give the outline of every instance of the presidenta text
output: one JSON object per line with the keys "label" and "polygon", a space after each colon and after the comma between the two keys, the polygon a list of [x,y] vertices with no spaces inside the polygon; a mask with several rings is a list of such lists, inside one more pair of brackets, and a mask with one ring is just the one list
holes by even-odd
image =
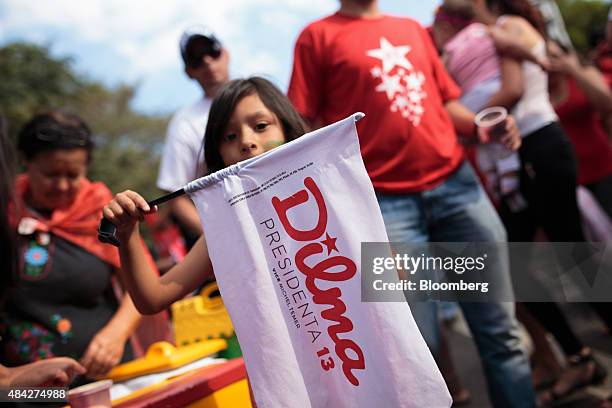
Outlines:
{"label": "presidenta text", "polygon": [[[365,370],[366,364],[364,353],[361,347],[351,336],[354,326],[349,316],[350,312],[342,298],[342,283],[356,278],[357,266],[353,260],[340,254],[334,235],[328,228],[328,213],[324,197],[314,180],[309,176],[302,181],[305,187],[283,199],[274,196],[271,201],[276,217],[263,220],[259,223],[260,231],[271,252],[271,257],[274,261],[272,272],[282,299],[286,306],[289,319],[297,330],[301,330],[307,336],[310,343],[317,345],[313,357],[318,359],[322,370],[328,372],[336,367],[339,362],[343,374],[347,381],[354,386],[359,386],[358,370]],[[299,229],[291,223],[288,212],[303,205],[316,209],[312,214],[314,228],[306,230]],[[294,254],[288,252],[287,248],[295,248],[296,244],[300,247]],[[293,240],[290,244],[282,239]]]}

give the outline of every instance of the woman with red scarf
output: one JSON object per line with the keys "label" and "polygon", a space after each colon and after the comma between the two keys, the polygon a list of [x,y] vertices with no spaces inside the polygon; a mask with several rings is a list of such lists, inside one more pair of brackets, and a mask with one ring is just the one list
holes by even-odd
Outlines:
{"label": "woman with red scarf", "polygon": [[103,183],[90,181],[85,177],[93,146],[89,127],[77,116],[57,110],[34,116],[19,133],[18,148],[24,159],[26,171],[16,179],[14,200],[17,214],[13,223],[17,232],[18,260],[17,283],[6,292],[0,329],[2,340],[0,351],[1,363],[8,366],[20,365],[56,356],[67,356],[78,360],[87,370],[86,377],[91,378],[103,377],[114,366],[133,357],[133,349],[128,341],[141,320],[128,294],[117,299],[111,281],[120,264],[117,250],[97,242],[97,228],[103,204],[112,199],[112,194]]}
{"label": "woman with red scarf", "polygon": [[[0,240],[3,244],[0,248],[0,265],[3,265],[4,273],[0,274],[0,309],[5,291],[14,284],[17,267],[14,233],[10,226],[9,211],[13,210],[12,199],[4,199],[12,196],[15,171],[14,152],[7,136],[4,117],[0,114],[0,197],[4,198],[0,201]],[[0,388],[46,386],[66,386],[75,375],[85,373],[85,369],[77,362],[72,359],[61,357],[38,361],[17,367],[8,368],[0,364]]]}

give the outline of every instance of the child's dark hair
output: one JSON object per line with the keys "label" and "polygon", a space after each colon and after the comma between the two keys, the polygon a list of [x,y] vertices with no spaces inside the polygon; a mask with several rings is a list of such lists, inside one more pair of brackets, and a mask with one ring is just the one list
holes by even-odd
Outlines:
{"label": "child's dark hair", "polygon": [[226,167],[219,152],[219,147],[225,130],[236,105],[246,96],[257,94],[265,106],[276,115],[282,127],[286,142],[296,139],[305,133],[306,125],[289,100],[278,88],[269,81],[260,77],[252,77],[248,78],[232,80],[224,86],[214,100],[211,107],[205,133],[204,140],[205,161],[210,174]]}
{"label": "child's dark hair", "polygon": [[18,135],[18,149],[24,156],[26,160],[30,160],[38,154],[45,151],[60,149],[65,149],[84,148],[87,152],[90,160],[93,147],[92,137],[90,129],[84,121],[76,115],[59,109],[55,109],[34,116],[24,125]]}
{"label": "child's dark hair", "polygon": [[442,21],[446,21],[458,30],[462,29],[471,23],[474,19],[475,15],[472,3],[468,0],[445,0],[438,8],[436,13],[435,22]]}
{"label": "child's dark hair", "polygon": [[487,7],[491,10],[497,7],[498,11],[501,15],[507,14],[520,16],[524,18],[546,39],[547,39],[546,25],[540,11],[527,0],[486,0]]}

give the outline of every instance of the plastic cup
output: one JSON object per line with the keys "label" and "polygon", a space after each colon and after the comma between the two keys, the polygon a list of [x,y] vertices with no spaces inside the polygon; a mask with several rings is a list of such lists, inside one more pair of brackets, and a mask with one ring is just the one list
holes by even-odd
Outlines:
{"label": "plastic cup", "polygon": [[68,400],[71,408],[108,408],[112,407],[110,393],[110,389],[113,383],[111,380],[103,380],[91,383],[69,390],[68,395]]}
{"label": "plastic cup", "polygon": [[481,140],[492,142],[500,142],[501,138],[506,134],[506,122],[508,115],[506,108],[499,106],[485,108],[477,114],[474,121],[478,129],[478,133]]}

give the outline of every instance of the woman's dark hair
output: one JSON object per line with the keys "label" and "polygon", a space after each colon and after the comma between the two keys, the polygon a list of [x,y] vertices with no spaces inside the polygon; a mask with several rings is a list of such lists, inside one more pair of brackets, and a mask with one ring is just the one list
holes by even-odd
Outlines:
{"label": "woman's dark hair", "polygon": [[519,16],[525,18],[545,39],[547,38],[546,25],[540,11],[527,0],[486,0],[487,7],[491,10],[497,8],[497,11],[502,15],[506,14]]}
{"label": "woman's dark hair", "polygon": [[265,106],[276,115],[282,126],[286,142],[296,139],[305,133],[306,125],[287,97],[269,81],[260,77],[249,77],[251,78],[233,80],[226,84],[214,100],[211,107],[205,133],[204,140],[205,161],[210,173],[214,172],[226,167],[219,152],[220,143],[231,116],[237,104],[246,96],[257,94]]}
{"label": "woman's dark hair", "polygon": [[63,149],[85,148],[88,154],[88,159],[90,159],[93,145],[90,129],[84,121],[76,115],[59,109],[55,109],[50,111],[36,115],[27,122],[18,134],[18,149],[24,156],[26,160],[30,160],[38,154],[44,151]]}
{"label": "woman's dark hair", "polygon": [[8,138],[4,117],[0,114],[0,243],[0,264],[4,270],[0,274],[0,306],[3,299],[4,291],[16,282],[17,266],[17,246],[15,228],[11,227],[10,216],[12,211],[16,211],[14,198],[14,188],[15,166],[13,147]]}

